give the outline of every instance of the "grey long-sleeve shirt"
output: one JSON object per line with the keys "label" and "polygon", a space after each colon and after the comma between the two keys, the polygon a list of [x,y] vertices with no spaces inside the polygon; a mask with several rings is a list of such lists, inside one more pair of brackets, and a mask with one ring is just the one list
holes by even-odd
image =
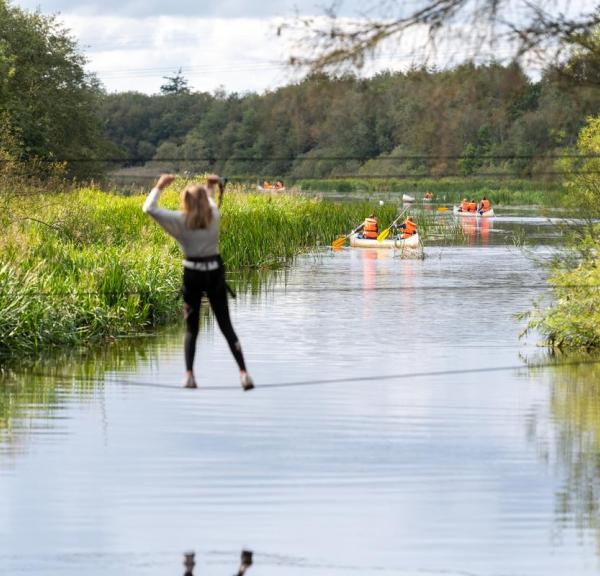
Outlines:
{"label": "grey long-sleeve shirt", "polygon": [[209,201],[213,215],[210,225],[205,229],[190,229],[185,225],[183,212],[161,208],[158,203],[162,191],[154,187],[149,194],[143,206],[143,211],[149,215],[170,235],[176,239],[182,248],[185,257],[205,257],[219,254],[219,240],[220,212],[213,198],[209,197]]}

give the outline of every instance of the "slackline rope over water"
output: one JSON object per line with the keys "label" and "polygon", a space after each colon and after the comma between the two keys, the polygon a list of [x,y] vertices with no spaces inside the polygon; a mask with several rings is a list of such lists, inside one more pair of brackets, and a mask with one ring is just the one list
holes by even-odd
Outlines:
{"label": "slackline rope over water", "polygon": [[[600,364],[600,359],[594,360],[590,359],[570,362],[550,362],[527,365],[511,365],[491,367],[418,372],[408,373],[356,376],[312,380],[259,384],[253,391],[267,390],[279,388],[288,388],[325,385],[329,384],[370,382],[399,380],[430,377],[479,374],[519,370],[531,370],[558,367],[592,365]],[[127,386],[170,389],[188,391],[181,385],[136,381],[121,379],[108,379],[100,377],[45,373],[41,372],[33,373],[23,372],[23,376],[28,375],[60,379],[67,381],[80,380],[94,381],[100,384],[111,384]],[[240,391],[240,386],[199,386],[197,391]]]}

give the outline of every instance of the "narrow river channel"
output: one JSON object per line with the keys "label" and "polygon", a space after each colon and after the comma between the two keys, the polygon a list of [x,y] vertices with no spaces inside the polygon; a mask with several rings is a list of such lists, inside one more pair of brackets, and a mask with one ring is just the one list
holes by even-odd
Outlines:
{"label": "narrow river channel", "polygon": [[507,215],[474,227],[464,222],[469,242],[460,246],[426,246],[426,260],[402,260],[389,251],[350,249],[304,256],[257,294],[241,294],[232,304],[233,317],[258,389],[242,394],[226,343],[210,321],[204,323],[197,356],[200,390],[182,390],[181,328],[171,329],[142,342],[125,342],[81,359],[43,363],[12,378],[0,393],[0,574],[57,575],[180,575],[183,552],[196,551],[196,575],[232,576],[241,548],[254,551],[254,565],[247,574],[259,576],[375,574],[467,576],[599,574],[600,539],[597,468],[600,455],[600,370],[596,364],[528,369],[526,361],[547,360],[534,337],[518,340],[522,324],[513,317],[546,293],[543,270],[518,244],[524,237],[534,244],[537,258],[548,256],[553,227],[542,219]]}

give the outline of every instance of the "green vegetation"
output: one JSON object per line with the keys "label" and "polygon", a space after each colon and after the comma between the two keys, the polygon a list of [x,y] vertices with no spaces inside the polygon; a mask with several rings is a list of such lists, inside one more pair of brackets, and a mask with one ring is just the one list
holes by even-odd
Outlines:
{"label": "green vegetation", "polygon": [[578,162],[571,162],[566,165],[575,172],[567,184],[568,193],[563,204],[584,222],[567,226],[564,232],[567,243],[567,249],[558,255],[553,262],[550,277],[554,300],[552,305],[545,309],[537,307],[531,316],[529,326],[538,330],[552,347],[571,350],[589,350],[600,349],[600,226],[598,222],[600,218],[600,117],[590,118],[580,135],[578,148],[581,153],[589,156],[598,155]]}
{"label": "green vegetation", "polygon": [[[181,258],[178,246],[141,210],[143,197],[125,197],[87,188],[68,193],[32,194],[10,200],[1,215],[3,233],[0,237],[0,354],[21,356],[64,345],[76,346],[104,338],[135,334],[147,328],[173,320],[179,314],[178,293],[180,288]],[[230,271],[253,269],[275,269],[288,263],[300,252],[322,245],[329,245],[334,238],[353,229],[372,211],[378,214],[383,225],[392,221],[397,209],[391,204],[377,206],[367,203],[333,203],[294,195],[268,196],[244,193],[235,188],[227,193],[223,210],[221,250]],[[177,190],[164,194],[164,204],[176,208],[179,202]],[[425,236],[435,217],[420,215],[418,221]]]}
{"label": "green vegetation", "polygon": [[105,96],[100,113],[106,127],[106,137],[119,148],[121,156],[137,166],[150,159],[174,170],[189,170],[195,173],[209,169],[232,176],[250,178],[323,179],[353,176],[390,178],[399,177],[474,177],[503,182],[511,178],[533,178],[544,181],[556,181],[556,155],[572,152],[587,115],[600,113],[600,93],[596,87],[566,82],[560,70],[547,70],[539,81],[533,81],[517,66],[463,64],[451,70],[412,69],[406,72],[385,72],[371,78],[311,76],[297,83],[261,95],[251,94],[201,93],[185,90],[151,96],[132,92]]}
{"label": "green vegetation", "polygon": [[[102,93],[96,80],[84,71],[85,59],[79,52],[75,41],[55,17],[14,7],[5,0],[0,0],[0,126],[0,133],[10,132],[16,135],[19,146],[10,150],[13,156],[30,160],[36,158],[52,162],[61,159],[77,158],[84,161],[68,166],[70,175],[93,175],[100,168],[90,159],[105,156],[111,148],[102,136],[101,122],[97,112]],[[0,152],[7,149],[0,137]]]}
{"label": "green vegetation", "polygon": [[434,202],[458,204],[463,197],[474,197],[478,199],[485,196],[492,200],[493,204],[559,206],[566,189],[557,183],[533,180],[515,180],[475,178],[462,178],[418,179],[360,179],[356,178],[332,179],[298,180],[295,185],[308,192],[319,192],[358,193],[362,192],[383,193],[407,193],[420,198],[428,191],[434,192]]}

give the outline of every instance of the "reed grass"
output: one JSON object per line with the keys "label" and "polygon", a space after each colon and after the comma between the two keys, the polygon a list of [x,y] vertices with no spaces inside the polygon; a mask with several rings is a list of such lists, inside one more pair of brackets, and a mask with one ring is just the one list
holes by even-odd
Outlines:
{"label": "reed grass", "polygon": [[[160,324],[168,323],[178,316],[181,273],[181,255],[178,246],[141,209],[144,196],[125,197],[89,187],[70,192],[13,199],[0,219],[3,232],[0,236],[0,358],[38,354],[50,348],[65,346],[78,347],[103,339],[136,334]],[[390,203],[381,206],[365,202],[335,203],[297,195],[281,195],[270,198],[256,193],[247,194],[234,186],[226,195],[222,215],[221,252],[230,272],[277,269],[287,265],[300,253],[330,244],[332,240],[356,227],[370,212],[376,212],[383,227],[394,219],[397,209]],[[161,201],[165,206],[175,208],[179,203],[178,189],[166,191]],[[417,221],[425,238],[434,221],[434,216],[419,215]]]}

